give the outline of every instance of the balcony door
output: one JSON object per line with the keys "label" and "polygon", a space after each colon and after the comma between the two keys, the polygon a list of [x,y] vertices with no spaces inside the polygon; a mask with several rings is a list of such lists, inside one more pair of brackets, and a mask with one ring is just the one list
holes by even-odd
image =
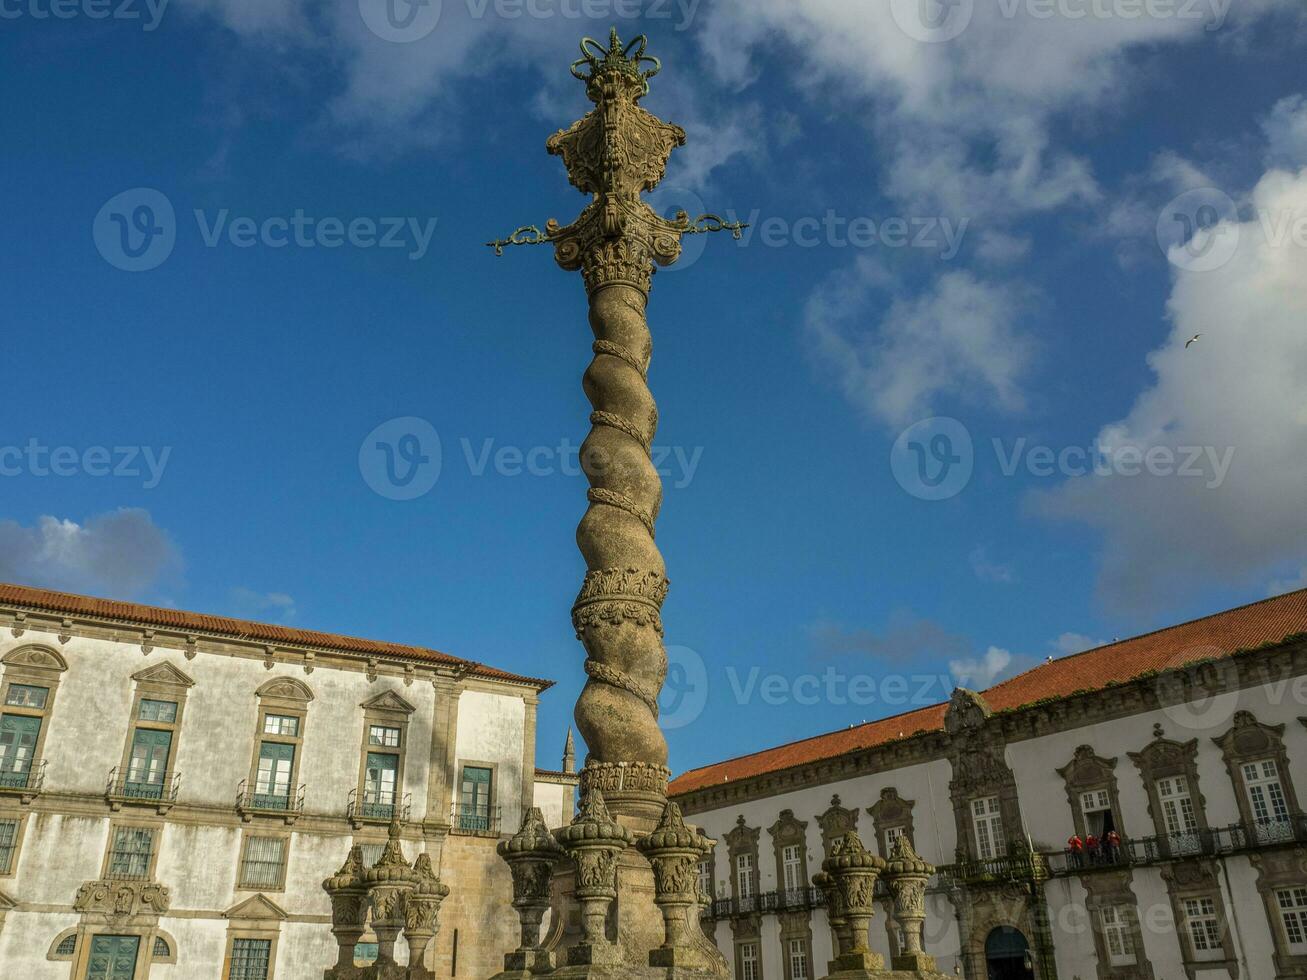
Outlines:
{"label": "balcony door", "polygon": [[465,766],[463,770],[459,819],[459,828],[468,831],[487,831],[490,827],[491,784],[492,771],[488,768]]}
{"label": "balcony door", "polygon": [[260,749],[256,779],[254,804],[258,809],[288,810],[295,753],[295,745],[276,742],[262,742]]}
{"label": "balcony door", "polygon": [[107,936],[100,935],[92,937],[91,946],[86,975],[86,980],[133,980],[139,951],[140,938],[133,936]]}
{"label": "balcony door", "polygon": [[127,794],[138,799],[162,799],[172,742],[172,732],[160,730],[137,728],[134,733],[126,783]]}
{"label": "balcony door", "polygon": [[381,819],[389,819],[393,816],[396,800],[398,768],[398,756],[386,753],[376,753],[368,752],[366,761],[364,805],[366,816]]}
{"label": "balcony door", "polygon": [[41,726],[41,718],[7,714],[0,717],[0,786],[24,788],[27,784],[34,757]]}

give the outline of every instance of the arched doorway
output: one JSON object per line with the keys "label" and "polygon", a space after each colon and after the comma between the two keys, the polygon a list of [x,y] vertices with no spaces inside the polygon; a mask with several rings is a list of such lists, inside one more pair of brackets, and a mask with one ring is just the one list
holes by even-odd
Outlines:
{"label": "arched doorway", "polygon": [[1008,926],[1001,926],[991,931],[986,940],[985,951],[987,970],[987,980],[1034,980],[1034,973],[1027,939],[1018,929]]}

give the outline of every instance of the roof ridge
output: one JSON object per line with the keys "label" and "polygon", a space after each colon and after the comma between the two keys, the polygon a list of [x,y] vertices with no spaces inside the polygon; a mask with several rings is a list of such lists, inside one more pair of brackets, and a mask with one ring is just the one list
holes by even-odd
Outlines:
{"label": "roof ridge", "polygon": [[1173,631],[1212,619],[1222,617],[1261,605],[1278,601],[1300,593],[1307,593],[1307,587],[1253,601],[1162,627],[1093,647],[1049,661],[1039,663],[1019,673],[1015,674],[980,692],[983,695],[1012,683],[1017,680],[1047,667],[1052,663],[1064,663],[1113,647]]}
{"label": "roof ridge", "polygon": [[846,732],[897,719],[906,718],[915,714],[943,706],[946,702],[940,701],[881,718],[847,726],[843,728],[820,733],[718,761],[681,773],[676,779],[681,779],[694,773],[700,772],[730,763],[766,754],[766,753],[803,744],[812,741],[831,737]]}
{"label": "roof ridge", "polygon": [[[469,673],[553,686],[553,681],[520,675],[424,645],[369,638],[314,628],[271,623],[238,617],[45,588],[10,582],[0,582],[0,592],[10,590],[16,597],[8,601],[60,611],[127,621],[180,619],[191,621],[171,627],[255,639],[275,639],[275,633],[300,634],[299,638],[282,638],[277,642],[322,647],[362,653],[371,649],[383,655],[412,656],[438,664],[465,669]],[[89,610],[76,608],[92,604],[102,604],[123,609]],[[217,621],[212,625],[201,625],[202,620]],[[142,612],[133,616],[132,609]],[[317,643],[312,637],[322,638]]]}

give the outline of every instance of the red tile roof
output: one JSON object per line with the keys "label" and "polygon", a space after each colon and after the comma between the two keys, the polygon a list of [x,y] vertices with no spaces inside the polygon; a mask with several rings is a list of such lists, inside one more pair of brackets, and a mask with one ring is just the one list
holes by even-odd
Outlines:
{"label": "red tile roof", "polygon": [[[1236,608],[1043,664],[998,684],[982,693],[993,711],[1009,710],[1129,681],[1144,675],[1283,641],[1290,636],[1307,633],[1307,589]],[[946,705],[939,704],[689,771],[672,782],[669,790],[672,795],[682,795],[713,786],[775,772],[882,745],[903,736],[942,730]]]}
{"label": "red tile roof", "polygon": [[553,686],[553,681],[517,675],[427,648],[365,639],[212,615],[0,583],[0,604],[41,610],[66,616],[82,616],[119,621],[171,630],[217,635],[250,642],[304,646],[369,657],[393,657],[444,666],[479,677],[529,685],[543,691]]}

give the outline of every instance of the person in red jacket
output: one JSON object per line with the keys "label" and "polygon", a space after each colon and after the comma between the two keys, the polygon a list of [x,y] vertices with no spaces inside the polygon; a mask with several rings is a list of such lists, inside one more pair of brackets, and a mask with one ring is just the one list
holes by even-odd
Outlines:
{"label": "person in red jacket", "polygon": [[1115,830],[1112,830],[1105,836],[1106,860],[1111,863],[1116,863],[1119,859],[1121,843],[1121,839],[1119,835]]}
{"label": "person in red jacket", "polygon": [[1095,864],[1099,862],[1100,856],[1100,842],[1097,836],[1090,834],[1085,841],[1085,845],[1088,858],[1090,864]]}
{"label": "person in red jacket", "polygon": [[1068,850],[1072,865],[1077,868],[1082,866],[1083,860],[1084,843],[1078,834],[1073,834],[1068,841]]}

